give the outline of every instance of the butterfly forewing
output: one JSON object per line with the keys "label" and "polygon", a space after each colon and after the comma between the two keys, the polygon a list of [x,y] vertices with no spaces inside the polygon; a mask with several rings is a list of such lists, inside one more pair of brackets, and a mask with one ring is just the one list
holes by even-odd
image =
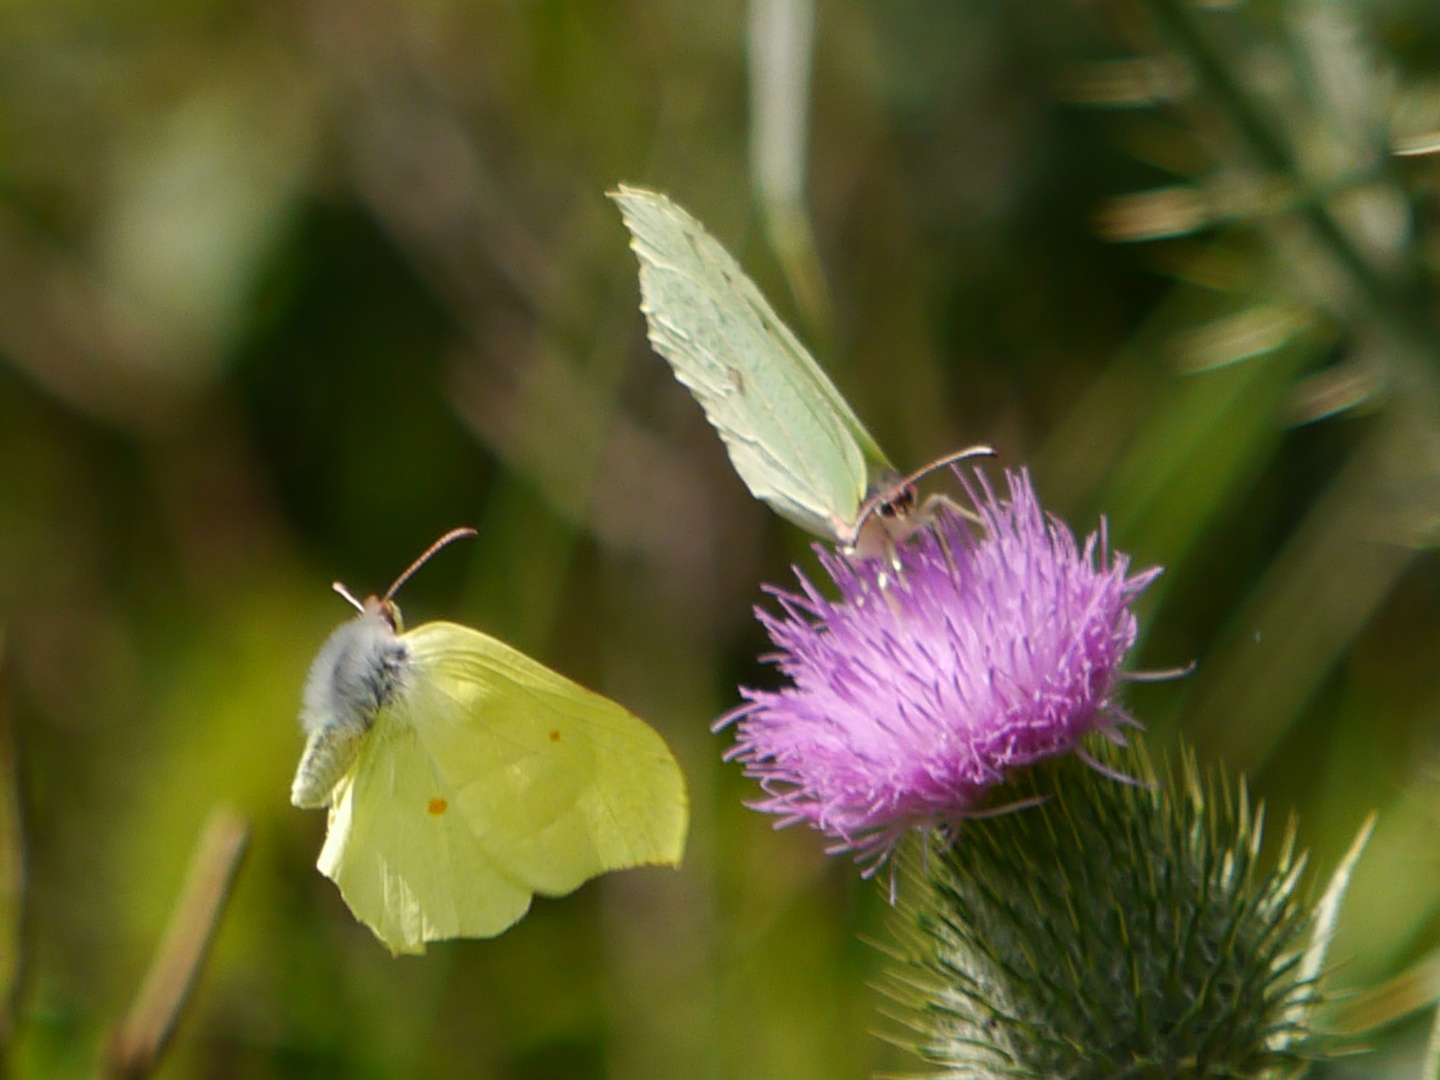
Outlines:
{"label": "butterfly forewing", "polygon": [[729,253],[690,215],[659,193],[623,186],[612,196],[620,207],[639,260],[642,296],[651,342],[699,402],[726,445],[734,467],[752,493],[789,520],[819,536],[846,541],[874,476],[893,471],[884,455],[833,384]]}
{"label": "butterfly forewing", "polygon": [[465,819],[454,810],[455,797],[419,737],[402,703],[382,709],[359,751],[350,774],[336,787],[326,839],[318,864],[320,871],[335,882],[352,911],[395,953],[420,953],[426,941],[497,935],[522,917],[529,908],[532,889],[502,869],[483,848]]}
{"label": "butterfly forewing", "polygon": [[561,896],[601,872],[645,864],[677,864],[682,856],[689,809],[683,777],[666,744],[656,732],[616,703],[583,688],[493,638],[463,626],[436,621],[403,635],[415,665],[426,674],[405,696],[418,736],[478,843],[495,864],[537,892]]}

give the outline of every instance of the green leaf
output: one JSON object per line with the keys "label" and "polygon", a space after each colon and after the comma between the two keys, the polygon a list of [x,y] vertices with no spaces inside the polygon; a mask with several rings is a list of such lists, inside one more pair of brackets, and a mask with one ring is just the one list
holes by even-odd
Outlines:
{"label": "green leaf", "polygon": [[[14,1028],[14,1002],[21,974],[23,917],[25,885],[23,832],[18,795],[14,737],[7,702],[0,701],[0,1048],[8,1047]],[[4,664],[5,652],[4,633],[0,630],[0,675],[8,676],[8,667]]]}

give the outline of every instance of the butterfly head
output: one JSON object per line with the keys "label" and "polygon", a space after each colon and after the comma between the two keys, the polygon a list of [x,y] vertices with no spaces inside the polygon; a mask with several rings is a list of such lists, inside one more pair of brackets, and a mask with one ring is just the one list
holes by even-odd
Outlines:
{"label": "butterfly head", "polygon": [[428,548],[395,580],[383,596],[370,595],[362,602],[355,597],[342,582],[334,582],[331,587],[364,616],[379,617],[395,635],[403,632],[403,621],[400,610],[393,597],[400,587],[434,554],[454,540],[478,535],[473,528],[464,527],[451,530],[436,541]]}
{"label": "butterfly head", "polygon": [[344,584],[339,581],[332,583],[332,589],[354,607],[362,616],[375,617],[384,622],[392,632],[397,634],[403,632],[403,621],[399,607],[388,594],[383,597],[373,595],[367,596],[363,602],[356,598]]}
{"label": "butterfly head", "polygon": [[364,610],[367,614],[374,614],[381,618],[390,628],[396,634],[402,633],[404,628],[402,615],[398,606],[393,600],[371,596],[366,599]]}
{"label": "butterfly head", "polygon": [[915,509],[918,499],[917,490],[914,484],[908,481],[902,480],[879,492],[880,499],[873,513],[883,520],[893,521],[906,519]]}
{"label": "butterfly head", "polygon": [[894,544],[908,536],[924,523],[925,509],[919,505],[916,483],[928,474],[971,457],[994,455],[994,450],[987,446],[974,446],[939,458],[908,476],[884,475],[871,484],[866,500],[862,504],[853,530],[845,545],[853,555],[871,556],[893,549]]}

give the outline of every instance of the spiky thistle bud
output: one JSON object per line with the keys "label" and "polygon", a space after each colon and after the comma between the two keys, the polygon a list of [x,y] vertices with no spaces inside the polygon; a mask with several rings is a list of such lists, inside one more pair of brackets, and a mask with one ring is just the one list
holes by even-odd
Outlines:
{"label": "spiky thistle bud", "polygon": [[1144,783],[1121,784],[1071,757],[1054,759],[1020,776],[1007,787],[1007,800],[1044,799],[1024,810],[966,822],[942,851],[931,838],[906,850],[902,863],[885,988],[907,1033],[900,1039],[947,1078],[1201,1078],[1277,1076],[1300,1063],[1305,1024],[1317,997],[1315,975],[1340,897],[1334,888],[1313,915],[1296,891],[1305,859],[1293,857],[1293,826],[1268,870],[1260,855],[1263,809],[1253,812],[1244,785],[1201,773],[1187,753],[1177,773],[1158,779],[1141,750],[1096,746],[1103,763]]}

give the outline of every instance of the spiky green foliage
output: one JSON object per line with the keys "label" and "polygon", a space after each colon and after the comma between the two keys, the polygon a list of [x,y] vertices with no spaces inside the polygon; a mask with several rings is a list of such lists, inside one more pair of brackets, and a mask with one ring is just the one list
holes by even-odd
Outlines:
{"label": "spiky green foliage", "polygon": [[1119,782],[1073,758],[1033,771],[1013,785],[1012,799],[1045,798],[1041,804],[966,823],[949,847],[916,845],[903,856],[886,989],[899,1008],[891,1014],[911,1030],[903,1041],[947,1077],[1146,1078],[1260,1077],[1280,1074],[1299,1064],[1298,1037],[1316,993],[1296,972],[1309,916],[1295,889],[1305,860],[1293,858],[1293,829],[1269,869],[1260,857],[1263,810],[1252,812],[1244,784],[1232,785],[1221,775],[1201,775],[1190,754],[1160,779],[1139,750],[1105,750],[1103,763],[1144,781],[1144,786]]}

